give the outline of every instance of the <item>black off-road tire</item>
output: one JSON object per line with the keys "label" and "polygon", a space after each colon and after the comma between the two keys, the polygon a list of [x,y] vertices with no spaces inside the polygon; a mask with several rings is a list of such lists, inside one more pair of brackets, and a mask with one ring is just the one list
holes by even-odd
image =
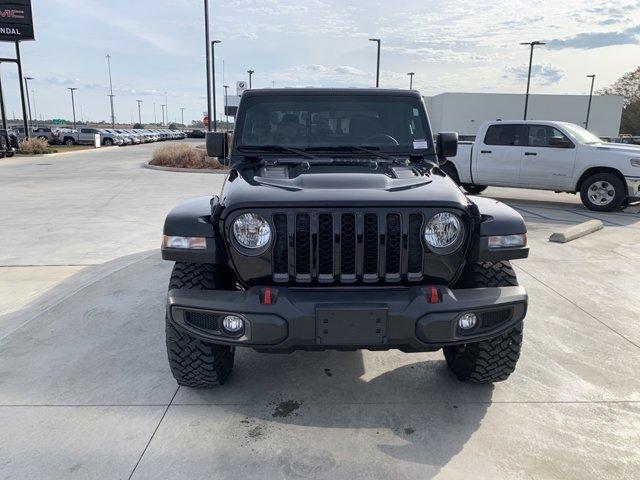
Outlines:
{"label": "black off-road tire", "polygon": [[[212,344],[194,337],[188,331],[171,321],[168,311],[166,317],[166,342],[169,364],[173,375],[179,385],[198,388],[214,387],[223,384],[231,372],[234,362],[235,348],[231,346]],[[220,289],[225,282],[216,283],[215,276],[217,272],[212,265],[183,263],[177,262],[174,266],[168,289],[177,288],[208,290]]]}
{"label": "black off-road tire", "polygon": [[470,194],[474,195],[478,195],[479,194],[488,188],[487,186],[471,184],[462,184],[463,189]]}
{"label": "black off-road tire", "polygon": [[[606,212],[619,210],[627,199],[627,195],[626,186],[622,180],[616,175],[611,173],[597,173],[584,180],[581,186],[580,193],[581,201],[589,210],[596,211],[602,211]],[[612,200],[608,203],[604,204],[595,203],[590,197],[590,189],[595,185],[608,186],[611,192],[614,192]]]}
{"label": "black off-road tire", "polygon": [[[444,347],[443,351],[447,364],[459,380],[480,383],[492,383],[506,380],[515,369],[520,353],[523,335],[523,325],[521,321],[509,330],[495,337],[478,342],[454,346]],[[468,269],[466,278],[462,280],[465,286],[477,288],[485,287],[518,286],[517,277],[508,261],[503,262],[481,262],[471,265]]]}

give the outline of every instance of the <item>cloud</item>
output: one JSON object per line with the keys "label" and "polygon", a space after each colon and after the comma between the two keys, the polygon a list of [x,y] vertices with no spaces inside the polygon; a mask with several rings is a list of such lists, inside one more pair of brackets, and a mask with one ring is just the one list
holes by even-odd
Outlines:
{"label": "cloud", "polygon": [[625,29],[621,31],[580,33],[572,37],[561,39],[547,40],[547,48],[556,49],[574,48],[577,49],[591,49],[619,45],[640,44],[640,25],[635,26]]}
{"label": "cloud", "polygon": [[[549,65],[533,65],[531,75],[532,79],[535,79],[537,83],[544,85],[550,85],[557,84],[564,76],[564,72],[556,67]],[[509,80],[526,81],[528,74],[528,64],[523,64],[515,67],[508,67],[502,77]]]}

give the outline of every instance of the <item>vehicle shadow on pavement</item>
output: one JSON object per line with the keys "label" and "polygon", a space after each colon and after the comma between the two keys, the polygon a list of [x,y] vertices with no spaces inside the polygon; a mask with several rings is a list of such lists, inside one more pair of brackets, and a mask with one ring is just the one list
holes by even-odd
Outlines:
{"label": "vehicle shadow on pavement", "polygon": [[331,443],[321,439],[323,432],[348,429],[336,436],[353,437],[352,442],[362,442],[368,445],[354,445],[354,452],[371,450],[400,461],[426,465],[423,478],[432,478],[459,453],[480,426],[491,403],[494,386],[459,382],[449,371],[440,352],[407,354],[399,351],[379,352],[358,351],[350,352],[296,352],[290,355],[262,354],[242,349],[236,353],[236,367],[226,384],[221,389],[205,390],[181,388],[173,403],[179,405],[208,404],[220,407],[251,425],[279,425],[287,431],[295,427],[311,427],[318,438],[317,448],[323,448],[329,457],[335,456]]}

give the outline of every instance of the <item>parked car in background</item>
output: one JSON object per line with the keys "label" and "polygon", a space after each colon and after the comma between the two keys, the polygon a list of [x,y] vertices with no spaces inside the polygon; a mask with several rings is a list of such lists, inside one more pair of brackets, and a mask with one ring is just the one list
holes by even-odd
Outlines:
{"label": "parked car in background", "polygon": [[9,157],[14,156],[16,152],[19,148],[19,141],[18,137],[16,133],[10,129],[0,129],[0,158]]}
{"label": "parked car in background", "polygon": [[39,138],[45,140],[50,144],[55,144],[59,142],[59,138],[58,131],[48,127],[39,127],[33,129],[32,133],[32,137]]}
{"label": "parked car in background", "polygon": [[101,144],[105,146],[121,145],[125,142],[122,136],[104,129],[99,129],[98,132],[101,137]]}
{"label": "parked car in background", "polygon": [[449,158],[443,169],[448,174],[469,193],[478,194],[490,185],[548,190],[559,192],[580,193],[583,204],[589,209],[599,211],[613,211],[633,201],[640,200],[640,151],[636,146],[607,143],[578,125],[565,122],[532,120],[487,122],[481,125],[475,142],[461,142],[456,156]]}
{"label": "parked car in background", "polygon": [[207,133],[203,130],[202,130],[195,129],[188,132],[187,133],[187,137],[190,138],[205,138],[206,134]]}

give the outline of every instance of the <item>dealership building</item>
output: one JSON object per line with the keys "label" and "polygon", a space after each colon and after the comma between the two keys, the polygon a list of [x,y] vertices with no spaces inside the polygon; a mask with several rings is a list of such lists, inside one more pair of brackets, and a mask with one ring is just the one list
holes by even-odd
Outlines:
{"label": "dealership building", "polygon": [[[519,120],[523,119],[525,95],[520,94],[466,93],[442,93],[425,99],[433,132],[454,131],[464,135],[475,135],[481,124],[486,121],[507,120]],[[555,95],[531,94],[529,98],[527,120],[550,120],[571,122],[581,126],[585,126],[589,95]],[[624,98],[613,95],[593,95],[589,120],[589,130],[599,136],[610,137],[618,137]]]}

